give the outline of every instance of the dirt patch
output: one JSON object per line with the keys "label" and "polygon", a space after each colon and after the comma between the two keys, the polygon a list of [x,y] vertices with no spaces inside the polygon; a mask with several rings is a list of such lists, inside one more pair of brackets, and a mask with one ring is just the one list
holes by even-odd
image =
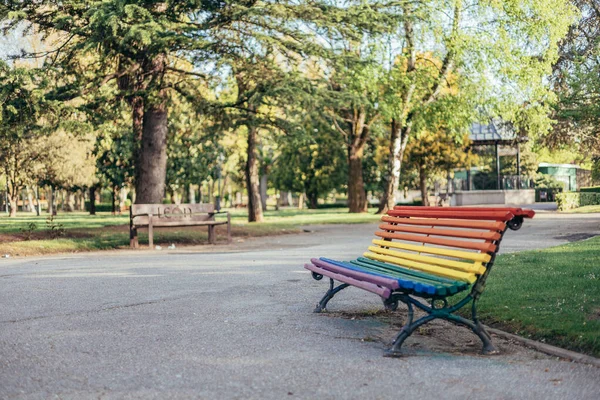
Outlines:
{"label": "dirt patch", "polygon": [[[422,326],[413,333],[403,344],[403,351],[408,355],[436,354],[441,355],[447,354],[458,355],[481,356],[482,344],[479,338],[468,328],[456,325],[438,318]],[[363,342],[376,342],[384,349],[388,349],[398,333],[407,320],[407,310],[399,310],[392,312],[381,310],[370,310],[358,312],[329,312],[324,314],[331,318],[339,318],[360,322],[365,331],[363,336],[351,338]],[[519,352],[527,350],[512,341],[498,337],[492,334],[492,341],[502,355],[513,355]],[[425,315],[419,311],[415,311],[415,320]]]}

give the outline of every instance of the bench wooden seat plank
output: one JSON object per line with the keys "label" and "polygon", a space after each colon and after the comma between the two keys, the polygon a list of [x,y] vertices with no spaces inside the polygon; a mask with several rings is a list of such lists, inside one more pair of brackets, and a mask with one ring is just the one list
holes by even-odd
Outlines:
{"label": "bench wooden seat plank", "polygon": [[[436,226],[454,227],[474,229],[495,230],[500,232],[504,229],[505,225],[503,222],[479,221],[469,220],[458,220],[437,218],[435,221]],[[431,218],[412,218],[394,217],[386,215],[381,218],[383,222],[413,225],[420,225],[431,226]]]}
{"label": "bench wooden seat plank", "polygon": [[[430,228],[414,227],[396,224],[381,224],[378,228],[388,231],[401,232],[425,234],[426,235],[445,236],[459,238],[492,240],[496,240],[500,238],[500,233],[496,232],[484,231],[450,230],[448,229]],[[431,226],[436,226],[436,220],[431,220],[430,222]]]}
{"label": "bench wooden seat plank", "polygon": [[[353,261],[338,261],[323,257],[319,259],[313,258],[306,268],[312,271],[315,278],[330,277],[330,289],[316,307],[315,312],[323,311],[327,303],[336,293],[349,286],[356,286],[380,295],[387,309],[395,309],[400,301],[408,306],[408,321],[396,338],[389,355],[399,355],[403,341],[418,327],[436,318],[440,318],[469,327],[482,340],[484,353],[496,352],[489,335],[477,319],[475,303],[482,293],[501,241],[508,228],[517,230],[510,226],[518,222],[517,217],[506,208],[447,209],[443,208],[412,207],[408,209],[393,209],[384,216],[374,239],[364,254]],[[454,312],[471,303],[472,320],[467,319]],[[452,305],[446,299],[470,288],[469,294]],[[425,311],[427,315],[413,322],[413,306]],[[513,208],[516,214],[527,217],[534,214],[528,210]],[[344,283],[334,288],[334,279]],[[429,300],[429,306],[418,298]],[[386,297],[387,289],[391,294]]]}
{"label": "bench wooden seat plank", "polygon": [[475,282],[476,278],[475,274],[458,271],[446,268],[418,262],[404,259],[390,255],[380,254],[372,252],[365,252],[362,256],[369,258],[406,267],[439,276],[458,280],[469,283]]}
{"label": "bench wooden seat plank", "polygon": [[[535,215],[535,211],[530,209],[525,209],[517,207],[484,207],[486,208],[478,207],[469,207],[457,206],[447,207],[425,206],[421,206],[420,209],[439,210],[447,210],[464,212],[465,211],[480,211],[483,209],[491,211],[509,211],[515,216],[522,216],[528,218],[533,218]],[[395,206],[393,210],[409,210],[415,207],[413,206]]]}
{"label": "bench wooden seat plank", "polygon": [[497,246],[492,243],[485,243],[472,241],[448,239],[414,234],[409,234],[395,233],[383,231],[378,231],[374,235],[387,239],[395,239],[413,242],[433,244],[449,247],[457,247],[465,249],[477,250],[492,253],[496,251]]}
{"label": "bench wooden seat plank", "polygon": [[[506,212],[500,211],[491,211],[487,212],[483,211],[456,212],[455,210],[444,211],[445,207],[438,210],[392,210],[388,211],[388,215],[396,217],[401,217],[412,218],[416,217],[427,218],[446,218],[463,219],[505,221],[509,221],[515,216],[507,210]],[[412,207],[416,209],[420,207]]]}
{"label": "bench wooden seat plank", "polygon": [[345,262],[322,258],[317,260],[312,259],[313,264],[321,266],[326,270],[331,270],[334,272],[340,272],[340,267],[342,272],[354,278],[363,280],[365,275],[369,277],[366,281],[373,282],[374,278],[389,280],[391,279],[394,283],[393,285],[383,282],[380,284],[393,290],[398,289],[408,290],[414,293],[424,296],[434,296],[439,295],[444,296],[455,293],[469,286],[460,282],[448,283],[437,280],[435,276],[427,277],[424,273],[420,276],[416,276],[410,273],[402,272],[398,268],[394,269],[392,265],[387,265],[383,264],[377,265],[357,261]]}
{"label": "bench wooden seat plank", "polygon": [[375,284],[355,279],[346,275],[338,274],[318,267],[313,264],[306,264],[305,268],[317,274],[322,275],[326,275],[336,280],[368,291],[376,294],[384,298],[389,297],[392,291],[388,288],[382,287]]}
{"label": "bench wooden seat plank", "polygon": [[423,273],[416,275],[413,273],[418,271],[411,270],[404,268],[404,272],[398,272],[392,267],[403,268],[398,266],[381,262],[374,263],[375,260],[369,260],[369,262],[355,260],[348,262],[361,270],[368,271],[385,276],[390,276],[398,279],[399,287],[406,290],[410,290],[416,294],[424,297],[431,296],[445,296],[457,293],[468,288],[469,285],[463,282],[455,281],[443,281],[438,279],[440,277]]}
{"label": "bench wooden seat plank", "polygon": [[368,249],[372,252],[385,255],[389,255],[407,260],[414,261],[435,266],[440,266],[464,272],[476,274],[481,274],[485,272],[485,268],[481,262],[470,263],[452,260],[443,258],[427,256],[384,248],[385,244],[380,246],[369,246]]}
{"label": "bench wooden seat plank", "polygon": [[482,262],[486,262],[490,261],[491,257],[489,254],[464,251],[447,249],[443,248],[419,245],[413,245],[404,243],[373,239],[371,243],[384,247],[388,247],[402,249],[415,252],[432,254],[461,259]]}
{"label": "bench wooden seat plank", "polygon": [[382,262],[364,257],[359,257],[355,260],[351,261],[351,263],[358,263],[362,265],[367,265],[379,267],[384,269],[387,271],[398,271],[404,274],[413,276],[419,278],[426,279],[438,283],[446,284],[452,286],[457,286],[465,287],[469,285],[463,282],[426,273],[421,271],[403,267],[393,264]]}

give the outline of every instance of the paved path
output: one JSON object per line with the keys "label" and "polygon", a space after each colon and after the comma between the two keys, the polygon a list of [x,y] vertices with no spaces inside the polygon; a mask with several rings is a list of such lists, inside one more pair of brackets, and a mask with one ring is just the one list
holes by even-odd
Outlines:
{"label": "paved path", "polygon": [[[347,290],[331,303],[331,314],[312,314],[313,307],[325,289],[325,283],[313,281],[301,266],[309,256],[326,255],[345,258],[355,256],[363,249],[374,227],[367,225],[309,227],[305,234],[239,242],[231,246],[189,248],[168,252],[114,252],[37,258],[0,260],[0,399],[173,398],[234,398],[255,399],[308,398],[330,399],[351,398],[369,399],[411,396],[443,398],[539,399],[597,399],[600,392],[600,368],[561,361],[495,338],[504,354],[492,357],[478,356],[479,342],[460,328],[448,328],[443,322],[407,342],[419,355],[390,360],[381,356],[395,331],[389,326],[402,324],[402,313],[369,315],[363,312],[382,309],[377,297],[358,290]],[[509,232],[502,251],[549,246],[600,232],[600,215],[570,216],[541,214],[517,232]],[[456,332],[461,332],[458,345],[453,342]]]}

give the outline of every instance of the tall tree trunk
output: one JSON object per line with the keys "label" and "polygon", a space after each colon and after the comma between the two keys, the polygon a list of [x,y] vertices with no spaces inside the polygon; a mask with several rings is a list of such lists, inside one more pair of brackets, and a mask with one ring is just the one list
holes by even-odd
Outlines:
{"label": "tall tree trunk", "polygon": [[36,202],[35,207],[36,215],[40,217],[41,209],[39,194],[39,187],[36,185],[33,190],[34,190],[35,198]]}
{"label": "tall tree trunk", "polygon": [[158,103],[149,105],[144,112],[143,119],[143,128],[142,137],[138,162],[136,166],[137,177],[135,185],[136,199],[136,204],[154,204],[161,203],[164,197],[166,174],[166,168],[167,156],[166,152],[167,130],[167,108],[166,101],[164,101]]}
{"label": "tall tree trunk", "polygon": [[300,193],[298,199],[298,209],[303,209],[304,207],[304,193]]}
{"label": "tall tree trunk", "polygon": [[111,198],[111,205],[112,215],[116,215],[116,207],[117,191],[118,189],[116,185],[113,185],[112,189]]}
{"label": "tall tree trunk", "polygon": [[188,186],[188,200],[190,204],[195,204],[196,202],[195,193],[195,189],[193,185],[193,184],[190,183]]}
{"label": "tall tree trunk", "polygon": [[427,172],[426,170],[423,166],[419,166],[419,178],[420,188],[422,199],[422,205],[425,206],[429,206],[428,192],[427,183]]}
{"label": "tall tree trunk", "polygon": [[412,125],[410,124],[404,128],[396,119],[392,119],[391,128],[390,149],[388,159],[388,170],[386,186],[381,199],[377,213],[385,213],[394,208],[396,200],[395,195],[398,188],[401,171],[402,162],[404,153],[410,134]]}
{"label": "tall tree trunk", "polygon": [[248,195],[248,222],[263,222],[263,215],[259,184],[259,174],[258,159],[256,150],[257,144],[258,129],[248,125],[248,143],[247,150],[246,175],[246,183]]}
{"label": "tall tree trunk", "polygon": [[36,210],[33,200],[33,196],[29,186],[26,186],[26,190],[28,206],[28,211],[35,214]]}
{"label": "tall tree trunk", "polygon": [[8,198],[10,206],[10,210],[9,217],[16,217],[17,213],[18,201],[18,193],[15,194],[14,191],[9,190],[8,193]]}
{"label": "tall tree trunk", "polygon": [[364,187],[363,172],[363,167],[362,163],[363,157],[363,148],[358,149],[350,148],[348,158],[349,167],[348,176],[348,202],[349,212],[354,213],[367,212],[367,206],[366,192]]}
{"label": "tall tree trunk", "polygon": [[268,175],[264,174],[260,177],[260,182],[259,184],[262,210],[265,211],[267,210],[267,199],[268,199],[267,195]]}
{"label": "tall tree trunk", "polygon": [[89,212],[91,216],[92,215],[96,215],[96,205],[95,201],[96,193],[96,186],[93,186],[89,188],[90,208]]}
{"label": "tall tree trunk", "polygon": [[48,213],[53,216],[56,215],[55,197],[55,193],[54,188],[51,184],[48,191],[47,190],[48,196]]}
{"label": "tall tree trunk", "polygon": [[316,193],[307,192],[307,197],[309,205],[308,208],[311,209],[317,209],[318,207],[318,197]]}

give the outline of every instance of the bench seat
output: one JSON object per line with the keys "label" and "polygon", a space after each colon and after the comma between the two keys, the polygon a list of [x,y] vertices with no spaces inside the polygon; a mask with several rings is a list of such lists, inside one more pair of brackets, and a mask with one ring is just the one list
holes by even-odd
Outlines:
{"label": "bench seat", "polygon": [[[400,290],[408,294],[412,294],[422,297],[444,297],[455,294],[464,290],[468,289],[470,285],[464,282],[449,279],[399,266],[362,257],[352,261],[343,262],[322,257],[319,259],[311,259],[311,263],[325,270],[334,272],[338,271],[359,280],[371,283],[377,283],[371,277],[387,278],[387,281],[378,284],[391,290]],[[326,272],[324,275],[329,276]]]}

